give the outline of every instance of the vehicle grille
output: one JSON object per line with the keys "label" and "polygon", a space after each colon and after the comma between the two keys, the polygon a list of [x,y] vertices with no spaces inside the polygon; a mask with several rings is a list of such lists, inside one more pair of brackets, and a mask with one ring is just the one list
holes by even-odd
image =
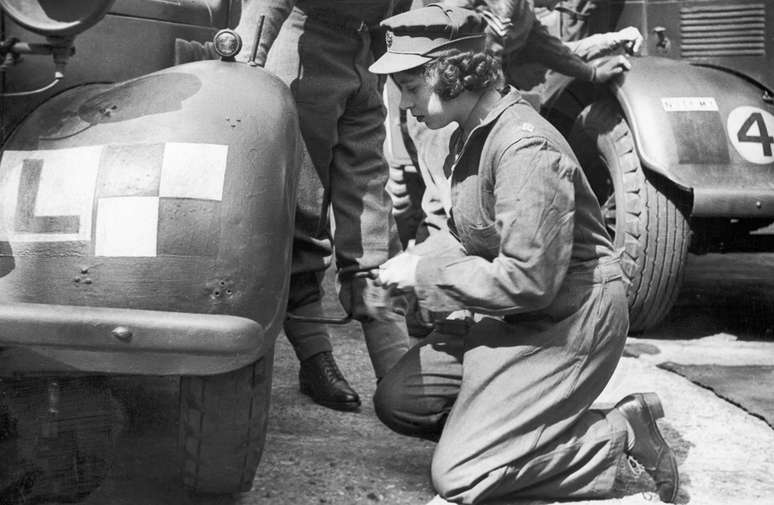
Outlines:
{"label": "vehicle grille", "polygon": [[681,56],[688,59],[695,58],[747,56],[765,56],[765,3],[756,3],[745,5],[688,7],[681,8]]}

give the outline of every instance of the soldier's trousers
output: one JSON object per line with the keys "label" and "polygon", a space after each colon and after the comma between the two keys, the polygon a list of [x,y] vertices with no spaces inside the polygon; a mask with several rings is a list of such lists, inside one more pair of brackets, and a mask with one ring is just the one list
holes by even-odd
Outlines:
{"label": "soldier's trousers", "polygon": [[[302,134],[309,154],[300,174],[293,256],[293,268],[289,309],[309,316],[321,312],[321,273],[328,267],[334,250],[338,268],[377,266],[401,250],[391,211],[391,203],[385,188],[389,170],[383,156],[385,110],[377,77],[366,70],[373,60],[370,34],[366,28],[346,19],[316,18],[295,7],[285,22],[267,57],[266,68],[285,81],[296,99]],[[409,348],[405,322],[364,324],[364,331],[371,355],[379,377]],[[285,330],[300,360],[331,348],[326,329],[318,325],[288,322]],[[379,342],[370,342],[372,328],[379,337]],[[331,210],[334,224],[333,237],[328,217]]]}
{"label": "soldier's trousers", "polygon": [[628,327],[628,313],[624,287],[617,262],[585,272],[568,273],[567,290],[556,298],[549,315],[507,316],[508,321],[485,317],[464,331],[437,330],[408,352],[379,385],[374,400],[377,413],[385,424],[400,433],[439,441],[430,464],[434,488],[444,498],[455,503],[476,504],[491,498],[524,498],[557,499],[606,496],[612,491],[618,462],[626,444],[626,421],[617,410],[602,411],[589,408],[611,377],[621,355]]}

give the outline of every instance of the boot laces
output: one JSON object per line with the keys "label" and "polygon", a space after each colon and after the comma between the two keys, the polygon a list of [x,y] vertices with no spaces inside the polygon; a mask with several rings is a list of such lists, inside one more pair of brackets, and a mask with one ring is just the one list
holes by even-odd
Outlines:
{"label": "boot laces", "polygon": [[627,462],[631,470],[636,477],[640,477],[645,470],[645,467],[631,455],[627,455]]}
{"label": "boot laces", "polygon": [[333,382],[341,380],[345,380],[344,379],[343,375],[338,367],[336,362],[334,359],[332,354],[328,352],[324,352],[320,357],[321,363],[321,369],[326,378],[329,382]]}

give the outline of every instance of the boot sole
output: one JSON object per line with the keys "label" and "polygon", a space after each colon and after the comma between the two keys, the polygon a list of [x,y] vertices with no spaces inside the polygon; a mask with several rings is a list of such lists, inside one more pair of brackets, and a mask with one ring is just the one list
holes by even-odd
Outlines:
{"label": "boot sole", "polygon": [[344,411],[351,412],[349,411],[354,411],[360,408],[361,404],[360,400],[352,402],[332,402],[319,399],[314,396],[311,387],[301,384],[299,388],[300,392],[308,397],[318,404],[333,410]]}
{"label": "boot sole", "polygon": [[663,405],[659,397],[656,393],[640,393],[635,395],[641,404],[648,413],[651,418],[651,422],[655,429],[653,434],[656,436],[658,443],[667,448],[667,452],[665,453],[670,460],[675,478],[675,486],[673,492],[668,496],[662,496],[659,492],[659,496],[662,501],[669,503],[674,503],[679,492],[679,486],[680,482],[678,469],[675,457],[671,449],[663,437],[656,423],[656,420],[664,417],[664,412]]}

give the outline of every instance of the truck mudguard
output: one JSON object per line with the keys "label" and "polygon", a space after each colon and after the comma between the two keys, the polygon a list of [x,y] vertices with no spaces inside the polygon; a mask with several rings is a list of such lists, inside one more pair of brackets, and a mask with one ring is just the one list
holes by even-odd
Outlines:
{"label": "truck mudguard", "polygon": [[613,89],[633,133],[639,157],[645,167],[693,193],[693,215],[703,217],[774,217],[774,108],[770,96],[762,87],[735,74],[716,68],[691,65],[684,62],[655,57],[633,58],[633,67]]}
{"label": "truck mudguard", "polygon": [[[46,101],[25,119],[5,144],[0,165],[0,304],[77,305],[85,310],[101,307],[239,317],[254,321],[262,331],[251,340],[255,347],[240,342],[240,359],[228,358],[234,366],[192,367],[155,358],[159,368],[142,373],[216,373],[245,364],[272,346],[284,318],[290,266],[297,172],[301,162],[302,148],[294,102],[286,86],[263,69],[232,62],[201,61],[173,67],[119,84],[92,84],[72,88]],[[161,326],[157,338],[172,340],[191,334],[182,330]],[[170,342],[165,352],[184,360],[186,341]],[[127,372],[130,362],[122,362],[116,371]],[[56,360],[56,350],[49,347],[45,355]],[[132,354],[132,344],[127,342],[125,355]]]}

